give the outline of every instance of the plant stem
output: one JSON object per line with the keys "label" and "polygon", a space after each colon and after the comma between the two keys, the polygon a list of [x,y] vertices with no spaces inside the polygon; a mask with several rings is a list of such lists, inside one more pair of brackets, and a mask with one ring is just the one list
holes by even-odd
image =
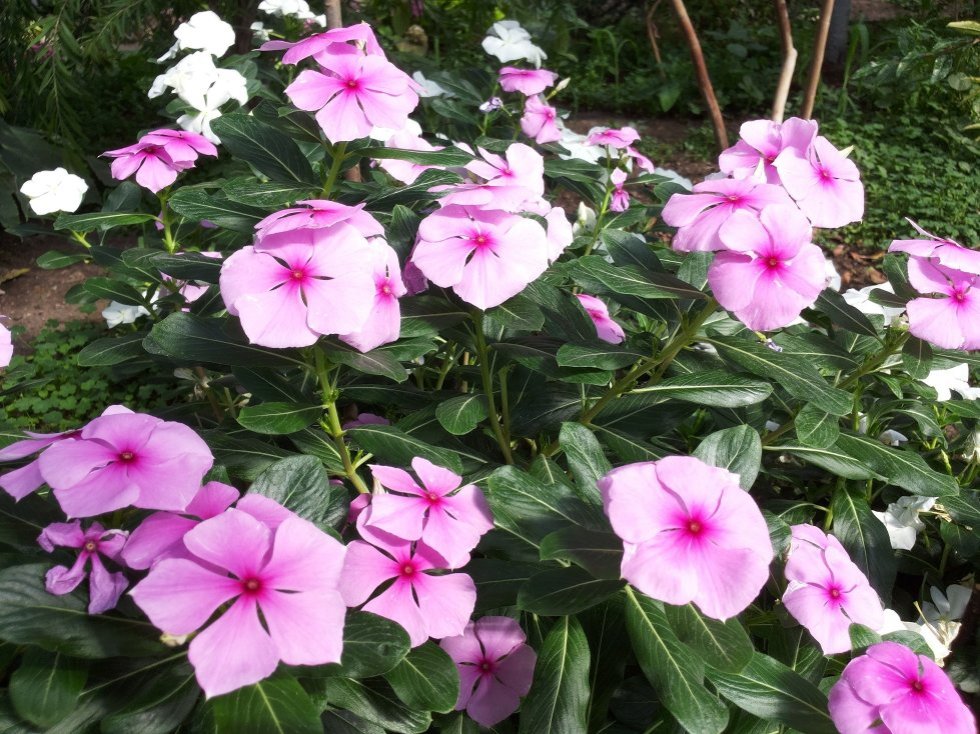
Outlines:
{"label": "plant stem", "polygon": [[322,350],[314,348],[315,367],[323,398],[323,406],[327,412],[327,420],[321,422],[321,426],[331,437],[338,451],[347,477],[359,493],[367,494],[371,491],[357,473],[344,438],[345,431],[342,427],[336,404],[338,391],[330,379],[330,373],[331,369]]}
{"label": "plant stem", "polygon": [[345,157],[347,142],[341,142],[333,147],[331,167],[328,173],[328,176],[321,193],[321,198],[328,199],[333,190],[342,166]]}
{"label": "plant stem", "polygon": [[87,240],[87,239],[83,233],[73,230],[71,230],[71,235],[73,239],[87,249],[91,249],[91,244]]}
{"label": "plant stem", "polygon": [[483,388],[487,398],[488,410],[488,417],[492,431],[507,464],[514,464],[510,445],[501,425],[494,397],[493,378],[490,370],[489,351],[483,329],[483,312],[475,309],[471,314],[474,325],[474,333]]}

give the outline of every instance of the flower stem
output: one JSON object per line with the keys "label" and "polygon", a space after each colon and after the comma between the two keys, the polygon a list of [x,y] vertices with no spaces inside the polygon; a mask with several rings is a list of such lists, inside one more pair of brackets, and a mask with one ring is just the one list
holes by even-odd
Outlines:
{"label": "flower stem", "polygon": [[322,350],[315,348],[314,355],[317,375],[320,385],[323,398],[323,406],[327,412],[327,419],[321,422],[321,426],[332,438],[339,454],[347,477],[359,493],[367,494],[371,491],[357,473],[344,438],[345,432],[341,424],[336,402],[339,392],[331,380],[330,374],[331,369]]}
{"label": "flower stem", "polygon": [[339,142],[333,149],[331,167],[328,173],[327,179],[321,193],[321,198],[328,199],[333,190],[345,158],[347,142]]}
{"label": "flower stem", "polygon": [[171,224],[171,214],[168,206],[169,194],[166,189],[157,195],[161,206],[161,223],[163,227],[163,238],[164,244],[169,254],[174,254],[177,249],[178,245],[173,236]]}
{"label": "flower stem", "polygon": [[91,249],[91,244],[87,240],[85,234],[71,229],[71,237],[77,242],[87,249]]}
{"label": "flower stem", "polygon": [[501,425],[494,397],[493,380],[489,360],[489,352],[483,329],[483,311],[475,310],[471,313],[474,326],[474,333],[483,388],[487,398],[488,410],[488,417],[492,431],[507,464],[514,463],[509,441]]}

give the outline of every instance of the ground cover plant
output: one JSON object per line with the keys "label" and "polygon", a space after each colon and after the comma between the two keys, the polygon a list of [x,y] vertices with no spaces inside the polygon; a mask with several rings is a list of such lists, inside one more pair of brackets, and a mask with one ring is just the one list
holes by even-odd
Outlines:
{"label": "ground cover plant", "polygon": [[[105,153],[118,184],[95,210],[80,212],[85,186],[68,170],[41,172],[22,188],[25,205],[70,237],[71,249],[44,256],[48,267],[89,259],[107,269],[70,294],[79,301],[109,298],[116,331],[79,351],[80,366],[127,368],[194,384],[179,412],[154,415],[111,403],[65,432],[7,437],[0,477],[0,663],[9,671],[0,710],[11,731],[422,732],[751,732],[976,731],[964,694],[977,689],[975,638],[953,645],[971,599],[977,551],[978,389],[969,384],[980,343],[980,253],[910,222],[894,235],[882,286],[839,294],[813,235],[861,220],[866,198],[858,165],[811,120],[749,121],[710,178],[688,190],[653,169],[631,127],[572,133],[560,116],[566,82],[549,70],[531,35],[514,21],[494,22],[482,44],[494,67],[426,77],[395,66],[367,23],[296,37],[276,17],[304,11],[299,5],[264,0],[272,35],[244,73],[225,59],[220,18],[191,16],[153,93],[165,97],[176,124],[136,133]],[[107,232],[138,227],[140,245],[125,250],[105,244]],[[582,201],[575,223],[555,201],[559,195]],[[188,66],[213,68],[203,89]],[[10,360],[9,336],[0,328],[0,359]]]}

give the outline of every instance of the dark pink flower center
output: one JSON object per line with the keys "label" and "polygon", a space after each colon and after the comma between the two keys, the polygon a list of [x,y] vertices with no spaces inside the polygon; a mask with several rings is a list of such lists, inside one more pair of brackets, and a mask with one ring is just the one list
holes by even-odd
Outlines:
{"label": "dark pink flower center", "polygon": [[967,301],[967,289],[958,288],[953,291],[951,296],[953,300],[959,303],[963,303]]}
{"label": "dark pink flower center", "polygon": [[134,452],[127,450],[121,452],[118,456],[118,461],[123,462],[132,462],[136,458]]}
{"label": "dark pink flower center", "polygon": [[147,155],[157,155],[160,150],[161,150],[161,146],[153,145],[149,145],[144,147],[142,152]]}
{"label": "dark pink flower center", "polygon": [[551,121],[555,119],[555,114],[553,110],[549,109],[547,110],[546,110],[544,114],[547,120]]}
{"label": "dark pink flower center", "polygon": [[913,678],[908,681],[908,683],[912,692],[917,694],[925,692],[925,687],[922,681],[917,678]]}
{"label": "dark pink flower center", "polygon": [[256,594],[262,589],[262,583],[260,579],[252,577],[253,578],[248,578],[242,581],[242,589],[245,594]]}
{"label": "dark pink flower center", "polygon": [[95,541],[89,540],[84,543],[83,548],[84,551],[91,553],[96,552],[98,545]]}
{"label": "dark pink flower center", "polygon": [[442,497],[433,492],[429,491],[424,496],[426,500],[430,506],[436,506],[441,504]]}
{"label": "dark pink flower center", "polygon": [[476,666],[482,676],[492,676],[496,669],[496,661],[495,661],[485,657],[479,659]]}
{"label": "dark pink flower center", "polygon": [[291,272],[291,278],[298,281],[302,281],[306,278],[306,274],[304,270],[300,268],[294,268]]}
{"label": "dark pink flower center", "polygon": [[400,575],[404,578],[410,578],[414,576],[417,570],[414,563],[408,561],[403,563],[400,569]]}
{"label": "dark pink flower center", "polygon": [[356,91],[360,89],[360,83],[358,79],[354,78],[348,78],[344,83],[347,88],[352,91]]}
{"label": "dark pink flower center", "polygon": [[702,532],[703,528],[703,524],[699,520],[695,519],[690,519],[688,522],[686,527],[689,534],[697,536]]}
{"label": "dark pink flower center", "polygon": [[765,264],[768,269],[778,269],[782,265],[782,261],[778,257],[770,255],[769,257],[765,258]]}
{"label": "dark pink flower center", "polygon": [[821,166],[817,169],[819,177],[825,182],[829,181],[833,178],[831,173],[826,167]]}

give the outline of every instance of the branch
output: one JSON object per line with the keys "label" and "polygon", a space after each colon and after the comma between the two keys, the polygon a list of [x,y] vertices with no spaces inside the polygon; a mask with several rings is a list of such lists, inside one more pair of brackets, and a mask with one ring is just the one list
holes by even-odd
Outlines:
{"label": "branch", "polygon": [[817,33],[814,43],[814,50],[801,115],[803,119],[811,119],[819,86],[825,50],[829,32],[829,28],[835,0],[823,0]]}
{"label": "branch", "polygon": [[699,41],[692,23],[689,17],[683,0],[671,0],[680,24],[688,42],[701,90],[710,113],[717,143],[721,151],[729,146],[726,130],[719,106],[715,96]]}
{"label": "branch", "polygon": [[774,0],[774,4],[782,49],[783,63],[774,98],[771,116],[773,121],[781,123],[784,117],[786,104],[798,55],[793,43],[792,29],[786,0]]}
{"label": "branch", "polygon": [[662,58],[657,40],[659,34],[655,24],[653,21],[654,15],[659,5],[662,0],[655,0],[648,9],[645,17],[646,29],[647,35],[661,76],[665,76],[665,72],[662,65]]}

